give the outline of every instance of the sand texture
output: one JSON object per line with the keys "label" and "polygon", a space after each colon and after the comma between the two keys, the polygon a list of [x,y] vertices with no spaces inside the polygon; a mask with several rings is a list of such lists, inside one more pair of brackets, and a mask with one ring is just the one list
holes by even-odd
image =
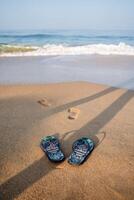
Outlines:
{"label": "sand texture", "polygon": [[[134,91],[121,89],[83,82],[73,82],[71,83],[48,84],[44,85],[0,86],[0,185],[0,200],[11,200],[15,199],[20,200],[134,200]],[[70,156],[72,144],[75,140],[83,136],[86,136],[94,140],[96,147],[88,159],[83,165],[76,167],[69,165],[66,160],[60,164],[53,164],[48,160],[40,148],[40,141],[42,137],[48,135],[54,135],[58,137],[60,141],[66,157]],[[68,109],[73,107],[80,110],[80,114],[76,120],[68,120]],[[50,102],[50,106],[42,106],[38,101],[45,98]]]}

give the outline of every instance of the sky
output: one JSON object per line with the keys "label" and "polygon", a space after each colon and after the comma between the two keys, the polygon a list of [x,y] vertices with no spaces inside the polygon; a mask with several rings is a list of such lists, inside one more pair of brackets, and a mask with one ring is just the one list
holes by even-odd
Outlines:
{"label": "sky", "polygon": [[78,30],[85,29],[100,29],[104,30],[105,29],[109,30],[114,29],[119,30],[123,29],[124,30],[134,30],[134,0],[0,0],[0,30],[19,30],[24,29],[22,30],[51,29],[80,29]]}

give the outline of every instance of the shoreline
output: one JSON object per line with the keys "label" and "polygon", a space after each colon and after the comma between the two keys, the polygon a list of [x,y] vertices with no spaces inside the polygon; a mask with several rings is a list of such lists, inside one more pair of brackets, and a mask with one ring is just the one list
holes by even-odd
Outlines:
{"label": "shoreline", "polygon": [[[4,199],[30,200],[43,199],[44,197],[49,200],[60,199],[69,199],[71,194],[74,199],[81,200],[84,193],[84,200],[88,200],[90,192],[90,198],[100,200],[100,193],[102,199],[115,200],[125,199],[132,200],[134,195],[134,183],[132,174],[134,174],[133,146],[134,137],[133,133],[134,127],[133,119],[134,111],[134,91],[127,90],[84,82],[77,82],[69,83],[65,83],[38,85],[28,85],[0,86],[0,134],[1,140],[0,163],[0,180],[1,178],[0,193]],[[62,164],[52,164],[46,157],[40,148],[40,141],[42,137],[48,135],[55,135],[60,139],[63,150],[67,159],[72,149],[72,143],[77,139],[84,136],[92,138],[96,144],[99,144],[84,164],[78,167],[74,167],[68,164],[66,159]],[[68,120],[68,110],[71,106],[80,109],[80,113],[77,120]],[[47,107],[42,106],[37,102],[45,97],[51,105]]]}
{"label": "shoreline", "polygon": [[39,57],[43,58],[42,57],[46,58],[57,57],[97,57],[95,58],[100,57],[107,57],[105,58],[111,57],[109,58],[114,57],[120,57],[118,58],[122,57],[120,58],[125,57],[129,57],[131,58],[132,57],[133,59],[134,55],[126,55],[122,54],[124,55],[114,54],[105,55],[105,54],[103,55],[95,53],[96,54],[87,54],[73,55],[69,54],[71,55],[15,55],[9,56],[11,55],[3,56],[5,55],[0,55],[0,59],[3,58],[21,58],[32,57],[34,58]]}
{"label": "shoreline", "polygon": [[75,55],[79,56],[84,55],[95,55],[93,54],[102,55],[130,55],[134,56],[134,47],[133,45],[129,45],[123,42],[115,43],[115,44],[110,43],[110,44],[105,43],[83,44],[84,45],[78,44],[71,44],[73,45],[61,43],[57,44],[44,44],[43,46],[33,45],[35,46],[29,45],[9,45],[0,45],[0,50],[1,56],[43,56],[47,55],[60,56],[65,56],[70,55],[68,56]]}
{"label": "shoreline", "polygon": [[12,57],[0,58],[0,84],[24,84],[22,83],[29,84],[41,84],[50,83],[80,81],[84,81],[101,84],[115,87],[119,87],[129,89],[134,89],[134,71],[133,67],[134,63],[134,56],[103,56],[95,55],[93,56],[50,56],[44,57],[46,56],[28,57]]}

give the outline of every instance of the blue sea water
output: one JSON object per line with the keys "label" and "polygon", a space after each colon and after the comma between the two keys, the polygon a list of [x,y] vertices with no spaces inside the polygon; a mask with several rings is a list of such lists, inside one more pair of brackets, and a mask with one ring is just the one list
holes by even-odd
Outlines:
{"label": "blue sea water", "polygon": [[[33,31],[0,31],[0,56],[37,56],[41,55],[45,56],[50,55],[89,55],[93,54],[106,55],[134,55],[134,30],[125,31],[113,30],[115,31],[97,30],[69,30],[39,30]],[[31,46],[33,50],[26,50]],[[16,48],[15,52],[12,48]]]}
{"label": "blue sea water", "polygon": [[[0,83],[1,84],[35,83],[44,83],[76,81],[89,81],[95,83],[106,84],[112,86],[121,87],[134,90],[134,31],[86,31],[77,31],[61,30],[53,31],[47,30],[45,31],[12,31],[0,32],[0,49],[8,47],[9,48],[13,46],[29,46],[36,47],[35,51],[27,52],[11,52],[2,54],[0,50]],[[21,55],[21,58],[17,57]]]}
{"label": "blue sea water", "polygon": [[81,30],[83,31],[77,30],[49,30],[35,30],[33,31],[0,31],[0,43],[2,44],[17,45],[28,45],[32,46],[33,45],[40,46],[48,44],[53,44],[58,45],[63,44],[61,45],[77,46],[93,44],[115,44],[124,43],[128,45],[134,45],[134,30],[123,31],[115,30],[110,31],[102,30]]}

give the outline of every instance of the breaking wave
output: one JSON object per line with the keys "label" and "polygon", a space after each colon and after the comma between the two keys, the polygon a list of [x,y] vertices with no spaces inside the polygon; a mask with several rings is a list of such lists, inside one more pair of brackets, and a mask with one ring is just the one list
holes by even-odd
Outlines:
{"label": "breaking wave", "polygon": [[1,44],[0,47],[0,56],[40,56],[59,55],[91,55],[95,54],[102,55],[134,55],[134,46],[128,45],[124,43],[119,43],[118,45],[114,44],[103,44],[99,43],[101,44],[93,44],[77,46],[72,46],[60,44],[59,45],[53,44],[47,44],[43,46],[25,46],[11,45],[7,45]]}

